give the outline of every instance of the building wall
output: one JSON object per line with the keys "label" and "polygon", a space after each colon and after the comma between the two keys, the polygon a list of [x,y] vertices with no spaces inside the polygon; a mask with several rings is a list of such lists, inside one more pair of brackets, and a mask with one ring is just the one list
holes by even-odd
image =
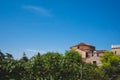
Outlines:
{"label": "building wall", "polygon": [[103,57],[104,55],[104,53],[100,53],[96,55],[99,57]]}
{"label": "building wall", "polygon": [[88,58],[93,56],[93,53],[95,49],[96,48],[88,45],[77,45],[79,46],[75,46],[71,47],[71,50],[74,50],[79,52],[82,56],[82,58],[87,58],[86,55],[87,54],[88,54]]}
{"label": "building wall", "polygon": [[73,46],[72,48],[71,46],[71,50],[75,50],[79,48],[77,46]]}
{"label": "building wall", "polygon": [[95,64],[99,66],[103,65],[102,64],[100,60],[100,57],[96,56],[98,55],[96,53],[95,55],[91,57],[86,59],[86,62],[89,63],[94,64],[95,61],[96,63]]}
{"label": "building wall", "polygon": [[120,48],[112,48],[112,52],[117,55],[120,56]]}
{"label": "building wall", "polygon": [[76,51],[83,57],[81,58],[86,58],[86,52],[79,49],[74,50]]}
{"label": "building wall", "polygon": [[[71,51],[72,50],[78,51],[79,54],[81,54],[83,61],[87,62],[88,63],[95,64],[99,66],[103,65],[102,64],[100,60],[102,56],[103,57],[104,56],[104,52],[107,52],[105,51],[110,52],[106,50],[95,50],[95,47],[90,45],[85,45],[87,44],[83,45],[85,44],[81,45],[78,44],[78,45],[71,47]],[[115,54],[120,56],[120,45],[112,45],[112,52]],[[88,54],[88,57],[85,56]]]}
{"label": "building wall", "polygon": [[79,46],[79,49],[89,53],[94,53],[92,52],[96,49],[95,48],[90,46],[84,45],[83,46]]}
{"label": "building wall", "polygon": [[112,45],[111,48],[112,48],[112,52],[117,55],[120,56],[120,45]]}

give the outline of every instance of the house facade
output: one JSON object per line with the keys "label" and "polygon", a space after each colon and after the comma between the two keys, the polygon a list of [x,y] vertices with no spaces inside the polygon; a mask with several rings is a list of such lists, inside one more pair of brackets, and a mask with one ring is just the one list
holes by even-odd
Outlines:
{"label": "house facade", "polygon": [[100,60],[101,57],[103,57],[105,51],[108,51],[106,50],[96,50],[95,46],[85,43],[80,43],[78,44],[73,46],[69,49],[77,51],[80,55],[81,53],[82,59],[83,61],[88,63],[97,64],[98,66],[102,65],[101,61]]}
{"label": "house facade", "polygon": [[112,45],[111,48],[112,48],[112,52],[117,55],[120,56],[120,45]]}
{"label": "house facade", "polygon": [[92,56],[95,49],[95,47],[91,45],[85,43],[81,43],[79,44],[78,44],[74,46],[71,47],[71,50],[75,50],[79,52],[81,52],[82,58],[87,58]]}

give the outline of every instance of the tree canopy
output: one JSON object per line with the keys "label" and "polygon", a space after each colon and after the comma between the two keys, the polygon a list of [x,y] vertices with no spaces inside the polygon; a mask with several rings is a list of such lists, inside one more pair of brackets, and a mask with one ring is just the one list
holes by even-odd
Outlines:
{"label": "tree canopy", "polygon": [[65,54],[61,54],[57,52],[48,52],[41,55],[39,52],[38,54],[34,56],[29,59],[27,57],[25,53],[24,53],[22,58],[17,60],[15,60],[13,56],[9,53],[3,54],[5,53],[0,52],[0,80],[107,80],[115,75],[117,75],[115,79],[114,77],[114,80],[119,80],[120,76],[120,70],[119,66],[120,58],[117,56],[111,53],[105,53],[104,57],[101,60],[103,64],[102,68],[95,65],[83,62],[80,54],[77,53],[79,52],[73,51],[66,51]]}
{"label": "tree canopy", "polygon": [[115,79],[114,80],[118,77],[120,80],[119,75],[120,77],[120,56],[118,56],[114,54],[111,52],[105,52],[103,57],[101,58],[102,66],[103,64],[102,68],[105,72],[107,76],[108,75],[111,79]]}

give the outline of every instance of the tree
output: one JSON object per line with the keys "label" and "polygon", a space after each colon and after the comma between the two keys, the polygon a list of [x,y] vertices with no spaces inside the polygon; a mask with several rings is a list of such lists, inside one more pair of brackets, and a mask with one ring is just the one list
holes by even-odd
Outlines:
{"label": "tree", "polygon": [[[6,68],[7,62],[4,58],[5,57],[1,56],[0,59],[0,80],[8,80],[9,78],[8,77],[9,73]],[[5,54],[2,53],[3,56]]]}
{"label": "tree", "polygon": [[9,79],[20,80],[27,80],[25,79],[26,77],[27,72],[25,68],[26,64],[26,63],[28,60],[28,59],[25,54],[24,54],[22,58],[18,60],[14,60],[11,54],[7,53],[6,55],[6,59],[7,63],[6,68],[9,73]]}
{"label": "tree", "polygon": [[119,80],[120,78],[120,70],[119,61],[120,63],[119,57],[111,53],[105,53],[104,57],[100,60],[104,63],[103,64],[102,68],[99,67],[95,65],[86,63],[82,61],[82,57],[81,56],[78,52],[74,51],[70,50],[72,51],[66,51],[64,55],[61,54],[57,52],[48,52],[41,55],[39,52],[38,54],[34,56],[29,59],[27,57],[24,52],[22,59],[15,60],[11,54],[9,53],[3,54],[5,53],[0,53],[2,57],[1,56],[0,63],[0,80],[36,80],[108,80],[107,74],[108,76],[114,80]]}
{"label": "tree", "polygon": [[6,53],[5,57],[9,59],[13,59],[13,58],[12,54],[8,53]]}
{"label": "tree", "polygon": [[27,62],[28,61],[28,57],[26,56],[25,52],[23,52],[23,56],[20,60],[24,62]]}
{"label": "tree", "polygon": [[38,54],[29,59],[29,60],[26,65],[25,68],[27,71],[29,75],[26,76],[26,80],[31,80],[29,79],[36,80],[38,79],[39,80],[39,79],[42,80],[40,79],[42,75],[43,74],[41,74],[44,66],[42,66],[41,56],[39,52]]}
{"label": "tree", "polygon": [[0,51],[0,80],[8,80],[10,76],[9,75],[9,69],[8,65],[11,63],[12,59],[13,58],[11,54],[7,53],[6,54],[6,55]]}
{"label": "tree", "polygon": [[81,69],[80,65],[81,67],[82,58],[80,54],[76,51],[71,51],[73,50],[69,51],[66,51],[64,57],[62,61],[61,68],[61,80],[77,80],[81,78],[81,70],[80,67]]}
{"label": "tree", "polygon": [[82,72],[82,76],[83,74],[82,80],[108,80],[108,77],[107,76],[103,76],[105,75],[104,71],[97,66],[89,63],[84,63],[83,65]]}
{"label": "tree", "polygon": [[0,60],[4,59],[5,58],[5,54],[1,52],[1,49],[0,52]]}
{"label": "tree", "polygon": [[42,59],[44,68],[43,67],[44,71],[43,73],[42,73],[44,77],[44,78],[48,79],[52,79],[56,80],[60,79],[60,74],[61,76],[60,69],[61,71],[61,66],[62,62],[61,64],[62,60],[62,57],[63,59],[62,55],[57,52],[47,52],[46,54],[42,55]]}
{"label": "tree", "polygon": [[105,80],[109,79],[105,76],[103,75],[105,74],[103,70],[101,70],[98,66],[91,64],[83,62],[82,59],[81,55],[77,52],[75,51],[66,51],[62,64],[62,70],[63,68],[61,75],[62,75],[62,79],[60,80]]}
{"label": "tree", "polygon": [[111,52],[106,52],[105,51],[104,56],[105,57],[101,58],[102,65],[103,64],[102,68],[103,68],[105,72],[110,78],[115,80],[115,79],[119,74],[120,76],[120,57],[116,55]]}

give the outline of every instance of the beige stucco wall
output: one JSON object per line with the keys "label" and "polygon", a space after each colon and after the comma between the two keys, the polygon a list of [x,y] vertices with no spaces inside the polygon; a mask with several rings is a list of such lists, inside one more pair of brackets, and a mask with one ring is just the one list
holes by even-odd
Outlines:
{"label": "beige stucco wall", "polygon": [[102,64],[100,60],[100,56],[99,58],[96,53],[95,55],[91,57],[86,59],[86,62],[89,63],[93,64],[93,61],[96,61],[96,65],[101,66]]}
{"label": "beige stucco wall", "polygon": [[99,57],[103,57],[104,55],[104,53],[99,53],[98,55]]}
{"label": "beige stucco wall", "polygon": [[77,48],[77,46],[73,46],[75,47],[71,47],[71,50],[76,50]]}
{"label": "beige stucco wall", "polygon": [[82,56],[82,58],[86,58],[86,51],[88,53],[88,57],[92,57],[93,52],[95,49],[96,48],[88,45],[77,45],[79,46],[75,46],[71,47],[71,50],[74,50],[79,52]]}
{"label": "beige stucco wall", "polygon": [[74,50],[77,51],[80,55],[81,53],[82,58],[86,58],[86,52],[83,51],[79,49]]}
{"label": "beige stucco wall", "polygon": [[86,52],[91,53],[96,49],[90,46],[82,45],[84,46],[79,46],[80,48],[80,50],[82,50]]}
{"label": "beige stucco wall", "polygon": [[[120,56],[120,48],[112,48],[112,52],[116,54],[116,55]],[[116,52],[117,53],[115,53],[115,52]]]}

